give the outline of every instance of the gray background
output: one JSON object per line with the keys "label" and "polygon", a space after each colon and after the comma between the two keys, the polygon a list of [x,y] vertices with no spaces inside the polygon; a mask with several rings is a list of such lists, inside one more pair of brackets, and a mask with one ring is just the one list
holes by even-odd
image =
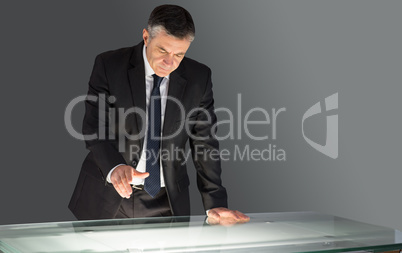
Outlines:
{"label": "gray background", "polygon": [[[273,212],[312,210],[395,228],[402,230],[401,165],[401,121],[402,17],[402,1],[172,1],[188,9],[195,20],[197,32],[196,38],[187,55],[212,67],[216,106],[237,110],[237,94],[242,94],[242,110],[246,112],[256,106],[268,109],[286,107],[287,111],[278,116],[278,135],[276,140],[256,141],[246,137],[243,130],[243,138],[221,141],[221,147],[233,151],[234,146],[264,149],[271,142],[286,151],[286,161],[223,161],[223,181],[228,190],[230,207],[247,212]],[[63,119],[66,106],[74,98],[87,92],[87,83],[95,56],[104,51],[137,44],[141,38],[141,32],[152,9],[163,1],[21,1],[1,1],[0,8],[1,46],[0,63],[2,95],[0,100],[1,112],[1,145],[0,224],[76,220],[67,208],[82,162],[87,153],[82,142],[71,137],[66,130]],[[316,151],[304,141],[301,130],[301,119],[307,108],[338,91],[339,95],[339,158],[334,160]],[[317,142],[325,142],[325,116],[317,116],[306,122],[306,135]],[[194,215],[203,212],[195,181],[193,169],[189,166],[191,172],[192,208]],[[73,110],[74,128],[80,129],[84,109],[82,103]],[[254,135],[271,134],[271,125],[249,127]],[[219,132],[223,136],[228,126],[222,126]],[[261,114],[254,114],[254,119],[263,120]]]}

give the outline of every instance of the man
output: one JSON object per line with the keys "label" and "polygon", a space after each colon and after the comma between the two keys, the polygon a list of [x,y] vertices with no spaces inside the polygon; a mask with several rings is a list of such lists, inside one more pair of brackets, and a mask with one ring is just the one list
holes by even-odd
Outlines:
{"label": "man", "polygon": [[190,214],[189,181],[185,164],[186,160],[185,145],[189,141],[197,174],[197,184],[208,216],[217,220],[227,217],[236,221],[245,221],[249,218],[240,212],[227,209],[227,196],[225,188],[221,184],[221,167],[218,153],[219,147],[214,135],[214,125],[217,121],[214,111],[210,68],[184,56],[194,38],[195,30],[191,15],[181,7],[173,5],[163,5],[154,9],[150,16],[147,29],[143,29],[143,41],[136,46],[103,53],[97,56],[89,83],[89,88],[83,125],[83,134],[87,136],[86,145],[90,151],[83,164],[69,207],[78,219],[126,218],[135,217],[166,216],[181,216]]}

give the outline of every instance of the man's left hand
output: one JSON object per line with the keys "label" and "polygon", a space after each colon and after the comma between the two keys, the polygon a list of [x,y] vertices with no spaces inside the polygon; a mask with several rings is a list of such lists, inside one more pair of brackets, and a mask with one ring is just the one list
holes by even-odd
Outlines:
{"label": "man's left hand", "polygon": [[227,208],[220,207],[218,208],[214,208],[209,210],[208,213],[208,223],[211,225],[223,225],[228,226],[233,225],[237,223],[245,223],[249,221],[250,219],[251,218],[241,212],[240,211],[227,209]]}

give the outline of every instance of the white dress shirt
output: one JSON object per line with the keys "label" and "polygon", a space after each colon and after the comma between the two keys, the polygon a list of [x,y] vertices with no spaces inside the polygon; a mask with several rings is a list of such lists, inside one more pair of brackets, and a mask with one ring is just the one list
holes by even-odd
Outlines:
{"label": "white dress shirt", "polygon": [[[146,91],[146,125],[144,126],[146,130],[145,133],[144,142],[142,152],[137,166],[135,169],[140,172],[146,172],[146,153],[145,155],[147,145],[148,125],[148,108],[149,108],[151,92],[153,88],[154,84],[153,77],[152,75],[156,73],[154,71],[151,67],[147,59],[146,54],[146,48],[144,44],[143,51],[143,57],[145,69]],[[169,83],[169,79],[170,75],[164,77],[160,85],[161,105],[161,134],[163,130],[165,111],[168,92]],[[138,185],[144,185],[144,179],[134,178],[131,184]],[[161,187],[165,186],[162,168],[162,164],[160,160],[160,167]],[[111,183],[110,177],[114,169],[123,164],[120,164],[111,169],[107,176],[107,182]]]}

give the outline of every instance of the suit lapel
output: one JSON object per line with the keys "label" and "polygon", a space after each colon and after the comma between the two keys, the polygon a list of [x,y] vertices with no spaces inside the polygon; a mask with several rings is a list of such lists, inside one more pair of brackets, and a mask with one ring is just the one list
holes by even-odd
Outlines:
{"label": "suit lapel", "polygon": [[[133,101],[134,108],[142,109],[145,114],[146,112],[146,100],[145,69],[142,54],[143,42],[134,47],[134,48],[130,62],[132,66],[128,71],[129,82]],[[132,126],[137,127],[138,134],[141,130],[145,131],[145,124],[137,114],[133,117],[134,121]],[[140,137],[140,143],[141,147],[143,146],[144,136]],[[145,116],[143,120],[145,121]]]}
{"label": "suit lapel", "polygon": [[177,121],[181,120],[181,111],[179,106],[183,107],[182,104],[184,91],[187,83],[186,79],[183,78],[183,69],[179,67],[179,68],[170,74],[169,88],[168,93],[168,98],[166,104],[164,123],[163,130],[163,136],[165,136],[169,133],[175,129],[172,129]]}

